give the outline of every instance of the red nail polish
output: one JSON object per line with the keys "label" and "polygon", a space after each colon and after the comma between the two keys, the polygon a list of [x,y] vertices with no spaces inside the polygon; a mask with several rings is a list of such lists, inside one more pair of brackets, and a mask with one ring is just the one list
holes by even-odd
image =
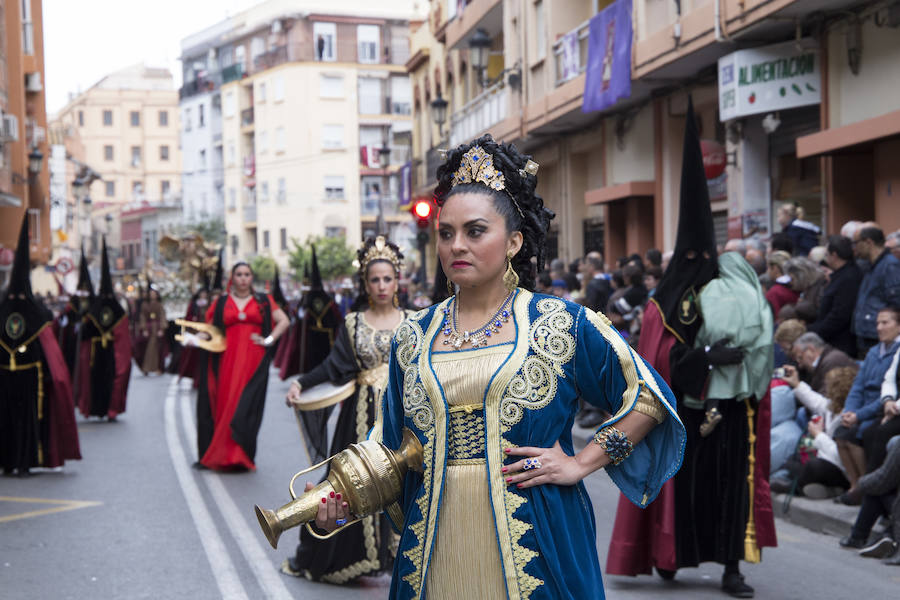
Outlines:
{"label": "red nail polish", "polygon": [[505,467],[501,469],[502,473],[506,473],[508,470],[509,469]]}
{"label": "red nail polish", "polygon": [[512,479],[513,478],[506,478],[506,483],[511,483]]}
{"label": "red nail polish", "polygon": [[339,500],[341,499],[341,494],[339,493],[337,494],[336,495],[336,499]]}
{"label": "red nail polish", "polygon": [[518,485],[517,483],[517,488],[522,488],[522,484],[520,482]]}
{"label": "red nail polish", "polygon": [[321,499],[322,503],[326,503],[326,498],[324,497]]}
{"label": "red nail polish", "polygon": [[508,453],[512,450],[510,448],[506,448],[504,451],[507,453]]}
{"label": "red nail polish", "polygon": [[335,497],[335,492],[333,491],[331,492],[330,493],[330,497],[333,498]]}

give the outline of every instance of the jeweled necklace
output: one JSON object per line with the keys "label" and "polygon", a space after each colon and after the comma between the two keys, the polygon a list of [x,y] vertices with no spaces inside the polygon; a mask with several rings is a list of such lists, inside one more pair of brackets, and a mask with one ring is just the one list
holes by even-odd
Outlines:
{"label": "jeweled necklace", "polygon": [[510,317],[509,305],[514,294],[514,290],[506,297],[498,310],[484,326],[474,331],[465,331],[461,333],[457,330],[458,312],[458,296],[452,300],[453,308],[447,307],[443,308],[444,320],[442,327],[445,338],[443,344],[452,346],[459,351],[464,344],[469,344],[474,348],[485,346],[493,335],[499,332],[503,325],[509,321]]}
{"label": "jeweled necklace", "polygon": [[[247,319],[247,315],[244,309],[239,308],[238,317],[239,321],[244,321]],[[244,296],[238,296],[235,292],[231,292],[233,298],[243,300],[248,298],[253,294],[251,292]],[[237,305],[237,302],[234,304]]]}

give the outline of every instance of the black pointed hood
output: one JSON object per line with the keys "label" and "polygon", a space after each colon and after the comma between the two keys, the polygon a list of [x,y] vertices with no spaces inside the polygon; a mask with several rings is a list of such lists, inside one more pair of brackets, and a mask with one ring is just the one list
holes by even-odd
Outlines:
{"label": "black pointed hood", "polygon": [[276,264],[274,277],[271,289],[271,294],[276,304],[284,310],[288,307],[288,302],[282,290],[280,283],[279,269]]}
{"label": "black pointed hood", "polygon": [[684,139],[678,230],[673,256],[654,294],[653,300],[660,308],[666,327],[684,343],[692,346],[702,321],[695,301],[703,286],[718,275],[716,240],[701,147],[692,101],[689,96]]}
{"label": "black pointed hood", "polygon": [[125,314],[125,310],[119,303],[116,297],[113,285],[106,241],[104,235],[102,244],[101,267],[101,280],[97,295],[91,307],[89,314],[95,327],[103,333],[115,327]]}
{"label": "black pointed hood", "polygon": [[[30,244],[28,230],[28,219],[26,214],[23,220],[9,282],[6,292],[0,304],[0,339],[6,347],[14,349],[29,342],[53,317],[51,312],[33,294],[30,281]],[[4,352],[0,352],[0,365],[7,365],[9,361]]]}
{"label": "black pointed hood", "polygon": [[311,267],[310,284],[311,290],[324,290],[324,289],[317,259],[315,246],[311,244]]}
{"label": "black pointed hood", "polygon": [[70,295],[68,304],[70,308],[80,316],[84,316],[88,311],[95,296],[92,282],[88,266],[88,261],[84,252],[84,248],[82,243],[79,270],[79,277],[76,289],[74,294]]}
{"label": "black pointed hood", "polygon": [[218,260],[215,273],[212,282],[211,291],[216,292],[220,292],[223,290],[224,270],[224,246],[219,251]]}
{"label": "black pointed hood", "polygon": [[310,276],[309,265],[308,263],[304,263],[303,272],[303,277],[302,282],[305,286],[310,284]]}

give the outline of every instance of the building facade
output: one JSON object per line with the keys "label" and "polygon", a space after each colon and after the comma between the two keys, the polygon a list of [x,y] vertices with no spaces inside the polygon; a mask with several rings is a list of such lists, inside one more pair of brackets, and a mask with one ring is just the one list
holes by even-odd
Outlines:
{"label": "building facade", "polygon": [[[76,165],[89,166],[100,178],[90,183],[86,199],[79,202],[83,214],[89,214],[91,225],[84,233],[90,237],[86,242],[86,250],[92,252],[99,248],[100,236],[107,235],[107,243],[114,255],[122,253],[120,219],[122,209],[136,205],[181,202],[181,155],[179,137],[178,97],[170,71],[138,64],[121,70],[105,77],[89,89],[70,100],[54,119],[52,128],[62,134],[62,142]],[[69,181],[69,196],[74,195]]]}
{"label": "building facade", "polygon": [[[689,94],[697,112],[718,239],[756,235],[766,237],[777,229],[777,207],[796,203],[827,232],[836,232],[847,219],[876,220],[888,231],[900,227],[900,214],[892,194],[900,168],[897,147],[900,100],[895,99],[900,51],[897,2],[753,0],[616,0],[529,1],[495,0],[432,0],[426,33],[414,33],[413,59],[409,62],[414,98],[413,168],[416,194],[429,195],[438,161],[436,150],[488,132],[532,154],[540,166],[538,191],[556,214],[551,230],[549,255],[571,260],[593,249],[605,250],[607,261],[652,247],[671,249],[675,242],[684,120]],[[583,108],[604,92],[609,82],[603,70],[626,68],[627,88],[597,111]],[[603,86],[587,89],[592,22],[596,25],[597,63]],[[473,39],[486,35],[490,41],[488,60],[479,74],[473,66]],[[433,120],[432,103],[439,95],[449,102],[449,115],[441,136]]]}
{"label": "building facade", "polygon": [[8,278],[22,220],[27,215],[30,224],[31,258],[33,262],[47,264],[51,256],[52,241],[49,216],[51,204],[47,163],[49,152],[46,137],[47,123],[44,86],[44,61],[42,15],[42,4],[40,0],[3,0],[0,4],[0,28],[5,34],[0,46],[0,288],[4,287]]}
{"label": "building facade", "polygon": [[[222,199],[229,262],[266,254],[285,267],[294,241],[304,242],[308,237],[344,235],[351,245],[380,229],[386,233],[401,244],[411,248],[414,232],[402,205],[407,204],[411,135],[411,91],[404,64],[409,56],[408,30],[414,2],[401,0],[374,5],[357,0],[335,4],[321,1],[291,2],[269,0],[188,39],[196,50],[184,51],[187,90],[181,90],[186,182],[192,161],[216,165],[193,196],[205,193]],[[199,111],[190,103],[209,96],[215,108],[202,110],[210,117],[211,146],[189,143],[188,125],[196,129]],[[216,179],[220,163],[221,185]]]}

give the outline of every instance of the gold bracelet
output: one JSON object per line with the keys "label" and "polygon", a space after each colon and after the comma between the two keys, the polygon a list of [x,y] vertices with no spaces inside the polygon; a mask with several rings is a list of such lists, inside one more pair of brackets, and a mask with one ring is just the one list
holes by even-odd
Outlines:
{"label": "gold bracelet", "polygon": [[633,449],[633,445],[625,433],[612,426],[606,426],[598,431],[594,436],[594,441],[603,448],[613,464],[617,466],[629,456]]}

